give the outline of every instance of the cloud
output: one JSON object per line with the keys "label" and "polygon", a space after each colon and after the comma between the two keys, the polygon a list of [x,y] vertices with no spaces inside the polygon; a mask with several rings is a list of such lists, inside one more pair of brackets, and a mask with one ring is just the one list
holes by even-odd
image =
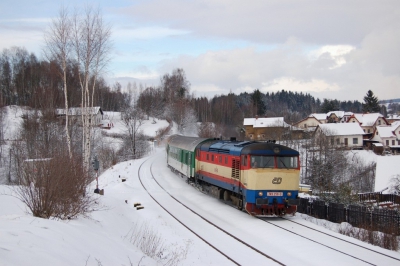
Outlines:
{"label": "cloud", "polygon": [[369,60],[382,58],[383,49],[375,50],[371,47],[371,43],[376,43],[368,37],[360,48],[347,45],[333,45],[310,48],[302,43],[292,39],[285,43],[267,51],[253,47],[206,52],[197,56],[183,56],[166,60],[160,69],[159,73],[166,73],[177,67],[183,68],[197,95],[209,94],[215,92],[219,94],[226,94],[231,91],[237,93],[246,91],[251,92],[258,88],[264,92],[271,91],[286,90],[307,93],[319,98],[346,100],[361,100],[367,90],[372,89],[380,99],[385,99],[398,96],[397,90],[393,90],[400,85],[400,75],[386,75],[380,71],[376,71],[375,67],[359,67],[364,64],[369,65]]}
{"label": "cloud", "polygon": [[143,23],[157,23],[163,25],[167,25],[172,28],[189,30],[199,36],[214,36],[218,38],[243,39],[259,43],[281,43],[286,41],[289,36],[294,36],[306,43],[325,44],[359,44],[365,36],[373,29],[384,29],[389,25],[400,26],[398,16],[400,9],[400,3],[395,0],[387,1],[383,4],[374,0],[358,1],[351,1],[339,0],[331,2],[316,0],[311,0],[306,3],[293,0],[286,1],[276,0],[256,0],[249,2],[238,0],[195,0],[191,1],[179,0],[165,1],[161,0],[145,1],[139,5],[135,5],[129,8],[123,8],[120,12],[131,17],[136,21]]}
{"label": "cloud", "polygon": [[149,27],[127,28],[120,28],[114,31],[113,36],[118,41],[122,41],[134,39],[140,39],[144,40],[165,38],[171,36],[182,35],[190,33],[184,30],[180,30],[172,29],[165,27],[154,26],[153,27]]}
{"label": "cloud", "polygon": [[275,91],[273,92],[284,90],[288,91],[297,92],[309,93],[316,92],[320,93],[323,92],[327,92],[331,93],[339,91],[341,88],[336,84],[329,84],[323,80],[311,79],[310,81],[298,80],[294,78],[286,77],[282,77],[266,83],[262,83],[261,91],[265,93],[268,92]]}

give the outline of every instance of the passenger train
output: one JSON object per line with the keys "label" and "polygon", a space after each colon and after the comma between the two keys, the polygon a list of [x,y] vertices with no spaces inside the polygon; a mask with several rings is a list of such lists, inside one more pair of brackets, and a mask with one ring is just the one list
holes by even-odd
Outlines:
{"label": "passenger train", "polygon": [[272,141],[263,142],[255,141],[244,141],[212,139],[172,135],[168,140],[166,148],[167,154],[167,163],[170,168],[184,176],[191,182],[199,186],[206,192],[235,206],[239,209],[247,211],[251,216],[282,216],[295,213],[297,209],[300,169],[299,152],[286,146],[280,145]]}

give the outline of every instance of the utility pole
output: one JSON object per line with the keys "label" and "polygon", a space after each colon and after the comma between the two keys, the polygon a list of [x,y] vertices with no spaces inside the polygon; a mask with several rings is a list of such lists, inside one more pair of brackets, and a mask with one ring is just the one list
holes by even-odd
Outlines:
{"label": "utility pole", "polygon": [[96,174],[96,188],[94,192],[97,193],[99,193],[98,182],[98,174],[99,166],[99,162],[97,158],[97,156],[95,156],[93,161],[92,163],[94,170]]}

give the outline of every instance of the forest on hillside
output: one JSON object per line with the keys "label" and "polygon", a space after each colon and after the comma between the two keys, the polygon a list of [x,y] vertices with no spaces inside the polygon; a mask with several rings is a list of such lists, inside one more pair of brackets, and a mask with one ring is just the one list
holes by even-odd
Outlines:
{"label": "forest on hillside", "polygon": [[[292,124],[306,117],[312,113],[325,113],[332,111],[340,110],[358,113],[362,111],[362,103],[358,101],[340,101],[333,99],[317,99],[306,93],[291,92],[290,88],[281,91],[263,93],[257,88],[251,93],[216,95],[212,98],[196,97],[190,92],[190,82],[186,77],[184,70],[177,68],[161,77],[159,86],[145,87],[141,84],[130,83],[124,88],[117,82],[111,85],[107,84],[103,77],[99,76],[90,80],[95,87],[93,106],[99,106],[106,111],[122,111],[128,108],[133,102],[148,116],[172,120],[182,127],[189,122],[197,122],[212,123],[219,126],[221,131],[230,131],[242,124],[245,117],[284,117],[286,122]],[[3,50],[0,56],[0,106],[14,105],[27,106],[36,109],[48,109],[63,108],[65,100],[61,67],[57,60],[51,61],[40,59],[34,54],[21,47],[13,47]],[[68,102],[70,107],[80,107],[82,94],[79,77],[79,65],[71,59],[66,66],[66,75],[68,87]],[[398,104],[392,102],[392,110],[398,110]],[[386,109],[382,108],[382,113],[386,116]],[[226,134],[232,135],[233,131]]]}

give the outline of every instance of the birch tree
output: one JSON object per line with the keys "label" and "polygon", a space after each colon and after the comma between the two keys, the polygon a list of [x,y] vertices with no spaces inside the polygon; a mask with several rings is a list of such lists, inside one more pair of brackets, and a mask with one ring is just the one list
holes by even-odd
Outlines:
{"label": "birch tree", "polygon": [[72,40],[75,59],[79,67],[79,79],[82,96],[81,106],[82,128],[83,132],[82,137],[82,144],[83,162],[84,168],[88,170],[89,166],[91,151],[91,143],[93,119],[93,102],[96,85],[96,78],[104,71],[109,59],[109,55],[111,48],[111,27],[105,23],[99,9],[94,9],[91,7],[87,6],[82,14],[76,11],[72,19]]}
{"label": "birch tree", "polygon": [[51,61],[55,60],[61,68],[59,74],[61,75],[63,83],[64,99],[65,118],[65,126],[66,142],[68,149],[69,157],[72,158],[71,143],[71,139],[68,127],[69,123],[69,109],[68,98],[67,75],[67,66],[71,51],[72,46],[71,39],[72,24],[69,16],[68,11],[65,7],[61,7],[59,11],[58,17],[52,20],[49,30],[45,33],[45,37],[46,49],[43,51],[48,60]]}

